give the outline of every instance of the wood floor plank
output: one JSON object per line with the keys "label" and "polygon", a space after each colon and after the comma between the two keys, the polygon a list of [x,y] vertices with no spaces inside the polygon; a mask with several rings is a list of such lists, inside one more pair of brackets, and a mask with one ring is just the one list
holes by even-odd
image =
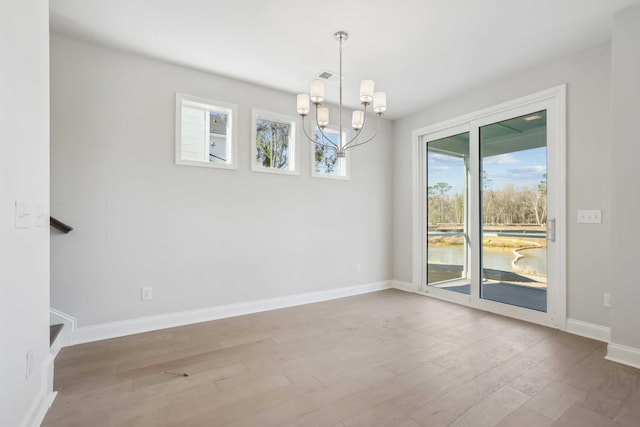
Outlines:
{"label": "wood floor plank", "polygon": [[608,418],[581,406],[577,404],[573,404],[565,411],[561,417],[552,424],[552,427],[610,427],[612,424]]}
{"label": "wood floor plank", "polygon": [[632,427],[637,425],[640,418],[640,390],[636,390],[629,398],[625,400],[621,409],[615,418],[613,426],[616,427]]}
{"label": "wood floor plank", "polygon": [[451,425],[457,427],[493,427],[529,400],[531,397],[523,393],[508,386],[504,386],[493,393],[478,404],[472,407],[461,416],[454,421]]}
{"label": "wood floor plank", "polygon": [[559,331],[409,293],[387,290],[348,298],[201,323],[64,348],[56,359],[54,387],[60,392],[41,425],[45,427],[157,427],[324,426],[328,427],[379,426],[412,427],[441,425],[519,427],[535,426],[608,425],[619,427],[637,426],[640,418],[640,371],[604,360],[607,345]]}
{"label": "wood floor plank", "polygon": [[582,390],[561,382],[554,382],[547,387],[535,396],[531,398],[525,406],[551,419],[556,420],[570,407],[577,401],[583,398],[586,393]]}
{"label": "wood floor plank", "polygon": [[554,421],[538,413],[523,406],[521,406],[512,412],[498,423],[495,427],[550,427]]}

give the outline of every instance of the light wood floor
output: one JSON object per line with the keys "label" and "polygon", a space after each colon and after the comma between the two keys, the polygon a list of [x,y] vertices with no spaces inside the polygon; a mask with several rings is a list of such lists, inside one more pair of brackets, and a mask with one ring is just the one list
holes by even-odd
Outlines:
{"label": "light wood floor", "polygon": [[604,360],[605,344],[538,326],[413,294],[390,290],[349,298],[233,318],[64,348],[55,361],[55,389],[60,391],[42,426],[87,427],[110,426],[305,426],[503,426],[640,426],[640,371]]}

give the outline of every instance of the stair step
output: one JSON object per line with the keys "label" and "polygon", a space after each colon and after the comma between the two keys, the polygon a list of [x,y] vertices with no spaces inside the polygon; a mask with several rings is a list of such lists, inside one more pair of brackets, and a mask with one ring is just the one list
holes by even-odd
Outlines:
{"label": "stair step", "polygon": [[56,324],[54,325],[50,325],[50,346],[52,346],[62,329],[64,325],[62,324]]}

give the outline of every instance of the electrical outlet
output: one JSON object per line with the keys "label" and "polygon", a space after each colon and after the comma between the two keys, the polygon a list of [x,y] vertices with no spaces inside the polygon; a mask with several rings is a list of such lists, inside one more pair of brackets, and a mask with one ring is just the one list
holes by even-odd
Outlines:
{"label": "electrical outlet", "polygon": [[609,293],[604,293],[604,296],[603,301],[604,307],[609,308],[611,307],[611,294]]}
{"label": "electrical outlet", "polygon": [[34,363],[33,359],[34,355],[32,350],[29,350],[26,355],[26,370],[25,379],[27,379],[32,375],[33,371]]}
{"label": "electrical outlet", "polygon": [[152,288],[150,287],[143,287],[142,290],[142,300],[144,301],[148,300],[152,300]]}
{"label": "electrical outlet", "polygon": [[360,274],[361,272],[361,265],[359,264],[355,264],[354,271],[356,274]]}

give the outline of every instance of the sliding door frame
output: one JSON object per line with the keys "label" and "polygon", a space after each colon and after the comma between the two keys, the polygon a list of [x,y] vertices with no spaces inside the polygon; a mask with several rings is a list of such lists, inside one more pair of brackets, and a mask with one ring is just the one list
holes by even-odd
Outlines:
{"label": "sliding door frame", "polygon": [[[414,131],[412,140],[413,204],[413,242],[412,278],[414,289],[423,294],[480,309],[564,330],[566,329],[566,84],[549,89]],[[549,187],[547,196],[548,204],[554,210],[549,212],[549,219],[555,219],[555,242],[549,242],[547,256],[552,262],[548,262],[547,313],[540,312],[480,298],[480,246],[481,227],[478,209],[480,198],[479,158],[480,152],[479,133],[474,131],[485,125],[541,110],[547,110],[547,168]],[[470,146],[471,176],[469,200],[469,233],[471,237],[470,251],[471,293],[467,295],[427,286],[427,267],[426,186],[427,178],[426,164],[427,142],[470,131]]]}

